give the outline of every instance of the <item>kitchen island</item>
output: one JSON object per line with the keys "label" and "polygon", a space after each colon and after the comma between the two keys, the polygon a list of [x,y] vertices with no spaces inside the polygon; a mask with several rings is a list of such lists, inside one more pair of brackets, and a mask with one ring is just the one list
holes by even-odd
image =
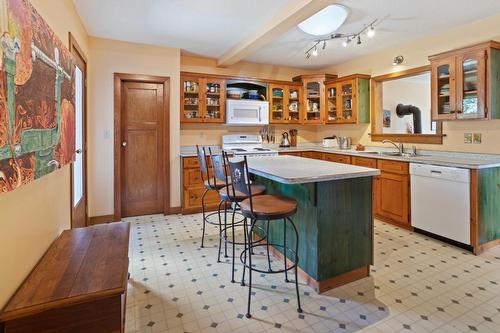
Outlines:
{"label": "kitchen island", "polygon": [[[373,263],[373,225],[372,202],[372,177],[379,175],[380,170],[356,166],[291,156],[248,158],[249,171],[253,176],[255,182],[266,185],[268,194],[280,194],[295,198],[298,203],[297,212],[292,218],[298,230],[299,236],[299,269],[303,279],[319,293],[365,277],[369,275],[369,265]],[[282,242],[283,232],[283,223],[271,223],[269,232],[270,242]],[[287,239],[293,240],[294,236],[291,230],[287,230]],[[273,249],[275,254],[281,256],[280,249]]]}

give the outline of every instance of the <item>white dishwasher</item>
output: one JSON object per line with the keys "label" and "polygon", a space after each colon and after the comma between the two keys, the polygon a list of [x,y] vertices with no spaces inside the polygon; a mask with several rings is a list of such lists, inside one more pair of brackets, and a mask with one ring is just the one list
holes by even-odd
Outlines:
{"label": "white dishwasher", "polygon": [[467,169],[410,163],[411,187],[411,216],[412,226],[421,230],[458,242],[465,244],[470,245],[470,171]]}

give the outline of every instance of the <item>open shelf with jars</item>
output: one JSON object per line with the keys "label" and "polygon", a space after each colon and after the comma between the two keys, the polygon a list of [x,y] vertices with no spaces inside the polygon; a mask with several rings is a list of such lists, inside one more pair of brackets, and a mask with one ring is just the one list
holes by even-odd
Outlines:
{"label": "open shelf with jars", "polygon": [[355,74],[349,76],[325,82],[326,96],[326,102],[327,110],[325,122],[337,124],[347,124],[370,123],[370,101],[369,82],[370,76],[361,74]]}
{"label": "open shelf with jars", "polygon": [[487,119],[500,119],[500,99],[497,95],[500,87],[500,42],[488,42],[428,57],[431,62],[431,104],[433,120]]}
{"label": "open shelf with jars", "polygon": [[224,79],[207,76],[191,76],[181,75],[181,122],[188,123],[204,122],[221,123],[225,123],[225,81]]}

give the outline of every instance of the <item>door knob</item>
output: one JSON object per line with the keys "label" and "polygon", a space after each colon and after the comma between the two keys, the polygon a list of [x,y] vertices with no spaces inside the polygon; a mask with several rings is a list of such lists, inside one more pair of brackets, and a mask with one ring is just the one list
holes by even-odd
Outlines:
{"label": "door knob", "polygon": [[127,146],[127,142],[125,141],[123,141],[122,144],[123,147],[126,147]]}
{"label": "door knob", "polygon": [[81,154],[82,153],[82,149],[78,149],[74,152],[76,152],[76,154]]}

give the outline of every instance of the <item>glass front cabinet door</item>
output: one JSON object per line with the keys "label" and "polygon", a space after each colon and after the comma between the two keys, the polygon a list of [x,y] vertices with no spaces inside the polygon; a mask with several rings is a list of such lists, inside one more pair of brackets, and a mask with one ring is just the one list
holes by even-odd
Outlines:
{"label": "glass front cabinet door", "polygon": [[339,97],[338,88],[338,84],[334,83],[335,84],[329,84],[325,86],[327,99],[327,114],[326,121],[329,123],[335,123],[339,121],[340,117],[339,118],[338,107],[338,95]]}
{"label": "glass front cabinet door", "polygon": [[181,77],[181,121],[184,122],[203,122],[203,117],[201,105],[200,90],[200,78],[194,77]]}
{"label": "glass front cabinet door", "polygon": [[202,80],[204,88],[204,121],[206,122],[225,123],[225,81],[222,79],[208,78]]}
{"label": "glass front cabinet door", "polygon": [[304,84],[306,92],[304,92],[305,96],[305,106],[303,123],[315,124],[319,124],[323,122],[322,115],[322,98],[323,94],[322,91],[324,88],[322,82],[314,81],[308,81]]}
{"label": "glass front cabinet door", "polygon": [[437,61],[432,64],[431,73],[432,78],[431,87],[432,91],[431,98],[433,113],[433,118],[436,120],[456,119],[456,99],[455,95],[456,91],[455,86],[455,59],[452,57]]}
{"label": "glass front cabinet door", "polygon": [[457,115],[457,119],[468,119],[485,118],[486,87],[485,50],[477,52],[465,54],[457,57]]}
{"label": "glass front cabinet door", "polygon": [[288,111],[288,123],[300,123],[300,115],[302,111],[302,107],[301,98],[302,91],[301,87],[293,86],[288,86],[288,99],[287,104],[288,108],[287,113]]}
{"label": "glass front cabinet door", "polygon": [[286,88],[285,86],[273,85],[273,83],[270,87],[270,123],[282,123],[286,122],[285,110]]}

